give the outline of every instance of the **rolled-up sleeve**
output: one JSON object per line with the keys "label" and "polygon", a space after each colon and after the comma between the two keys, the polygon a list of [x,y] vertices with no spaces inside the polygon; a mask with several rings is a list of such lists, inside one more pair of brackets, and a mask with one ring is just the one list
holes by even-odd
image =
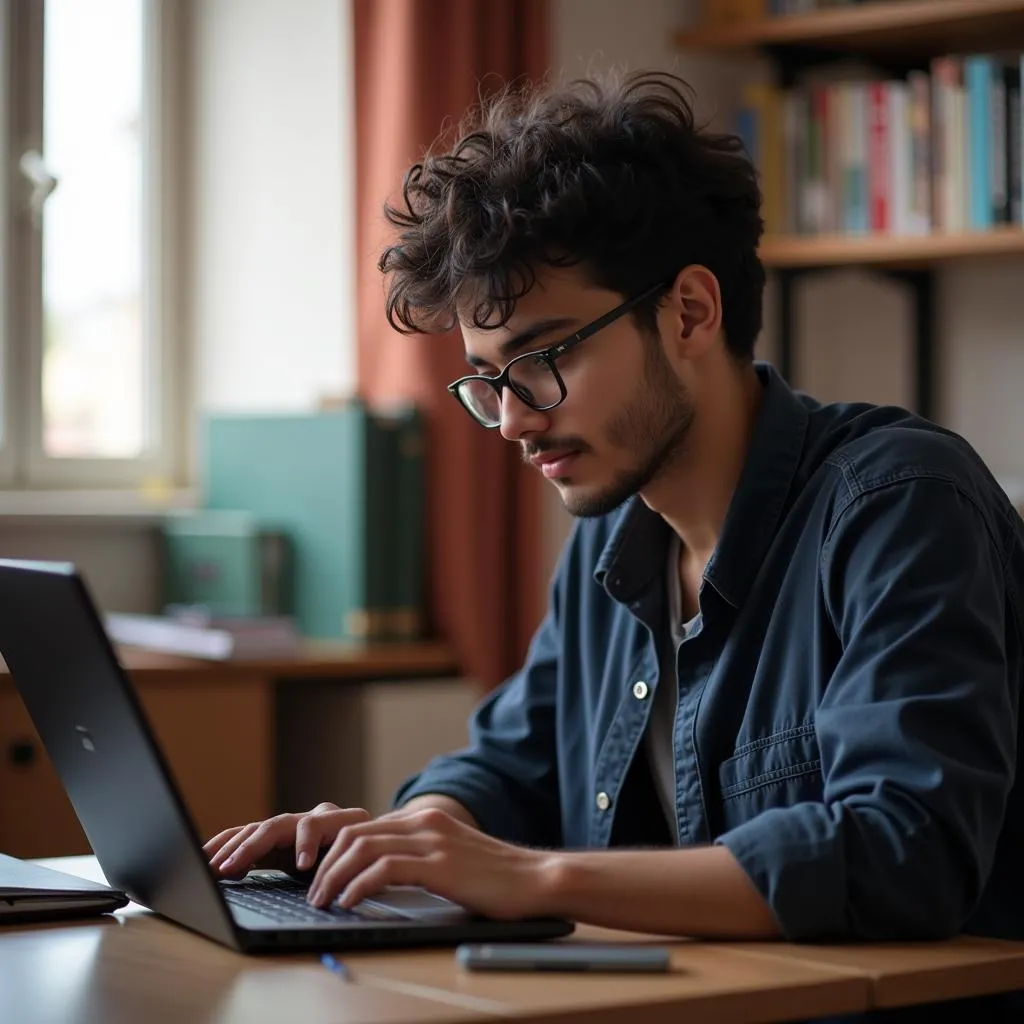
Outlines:
{"label": "rolled-up sleeve", "polygon": [[823,550],[820,568],[824,610],[836,634],[839,661],[823,690],[815,721],[823,775],[823,800],[770,810],[720,836],[770,905],[787,939],[855,937],[870,940],[945,937],[962,929],[980,899],[990,871],[1014,774],[1017,730],[1017,609],[1007,600],[998,529],[956,485],[930,476],[888,482],[854,498],[837,519]]}
{"label": "rolled-up sleeve", "polygon": [[466,807],[486,833],[511,842],[540,846],[558,846],[561,841],[560,809],[556,751],[556,695],[559,643],[557,579],[548,612],[533,638],[524,667],[492,693],[477,708],[469,722],[469,745],[461,751],[432,760],[420,774],[404,782],[394,799],[397,807],[422,794],[447,794]]}

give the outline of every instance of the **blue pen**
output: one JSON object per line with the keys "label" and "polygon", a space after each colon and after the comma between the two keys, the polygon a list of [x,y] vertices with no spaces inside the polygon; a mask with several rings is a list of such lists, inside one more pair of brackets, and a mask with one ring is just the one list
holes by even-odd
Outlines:
{"label": "blue pen", "polygon": [[351,976],[345,964],[338,960],[332,955],[328,953],[321,954],[321,963],[329,970],[336,974],[344,980],[351,981]]}

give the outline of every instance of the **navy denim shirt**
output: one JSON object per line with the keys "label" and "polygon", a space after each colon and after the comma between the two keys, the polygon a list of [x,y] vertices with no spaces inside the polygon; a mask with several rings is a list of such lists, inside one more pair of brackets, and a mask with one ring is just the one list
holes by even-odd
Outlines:
{"label": "navy denim shirt", "polygon": [[529,846],[579,848],[665,844],[725,844],[764,896],[788,939],[941,937],[960,931],[1024,938],[1024,818],[1020,786],[1014,784],[1019,734],[1024,527],[1012,504],[965,441],[902,410],[861,405],[823,405],[792,391],[767,365],[757,365],[765,391],[748,458],[699,592],[703,628],[680,646],[674,738],[678,834],[672,837],[653,788],[642,739],[659,679],[658,637],[665,628],[668,526],[636,498],[606,517],[577,522],[553,580],[549,608],[522,670],[481,703],[472,719],[468,749],[435,760],[401,788],[397,804],[424,793],[446,793],[463,804],[489,834]]}

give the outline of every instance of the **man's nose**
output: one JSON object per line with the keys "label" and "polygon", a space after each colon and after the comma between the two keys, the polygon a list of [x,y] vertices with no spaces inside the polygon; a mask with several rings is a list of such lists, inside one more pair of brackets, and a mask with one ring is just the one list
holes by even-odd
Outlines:
{"label": "man's nose", "polygon": [[525,436],[544,431],[548,425],[549,417],[547,413],[535,410],[520,399],[510,387],[505,387],[502,392],[500,433],[508,441],[521,441]]}

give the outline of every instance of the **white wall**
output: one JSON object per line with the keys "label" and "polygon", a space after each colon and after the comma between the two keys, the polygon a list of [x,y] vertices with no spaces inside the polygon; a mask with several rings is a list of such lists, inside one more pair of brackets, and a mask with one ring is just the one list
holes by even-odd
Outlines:
{"label": "white wall", "polygon": [[[1024,261],[954,266],[939,272],[937,420],[966,436],[1008,487],[1024,477],[1024,403],[1019,396],[1024,376],[1024,345],[1020,341],[1024,319]],[[910,339],[912,309],[909,295],[894,285],[859,271],[842,271],[802,284],[795,304],[800,327],[796,343],[798,373],[793,383],[823,400],[860,400],[911,403],[913,374]],[[618,66],[671,70],[689,80],[698,93],[698,110],[714,114],[715,125],[726,125],[744,82],[766,72],[765,65],[756,61],[688,56],[673,50],[671,33],[698,15],[699,0],[553,0],[553,60],[575,75],[587,69]],[[571,523],[552,487],[547,504],[545,558],[551,568]],[[766,329],[758,344],[758,356],[771,360],[776,351],[773,327],[774,294],[770,285],[766,301]]]}
{"label": "white wall", "polygon": [[351,34],[347,0],[194,0],[191,6],[192,98],[189,125],[192,163],[189,266],[191,340],[195,366],[195,393],[199,409],[275,411],[311,408],[322,395],[348,392],[354,380],[354,222],[352,206],[354,183],[352,90],[349,83]]}
{"label": "white wall", "polygon": [[728,125],[731,109],[740,93],[744,77],[751,74],[750,61],[727,60],[682,54],[672,44],[672,34],[701,9],[701,0],[572,0],[551,0],[551,57],[553,69],[569,77],[612,68],[672,71],[689,81],[696,91],[698,116],[710,117],[715,126]]}
{"label": "white wall", "polygon": [[24,517],[7,516],[0,518],[0,554],[5,558],[74,562],[82,572],[98,605],[105,611],[155,612],[159,610],[161,568],[159,543],[155,525],[143,519],[128,519],[112,516],[104,523],[101,517],[93,517],[84,523],[79,517],[53,515]]}

